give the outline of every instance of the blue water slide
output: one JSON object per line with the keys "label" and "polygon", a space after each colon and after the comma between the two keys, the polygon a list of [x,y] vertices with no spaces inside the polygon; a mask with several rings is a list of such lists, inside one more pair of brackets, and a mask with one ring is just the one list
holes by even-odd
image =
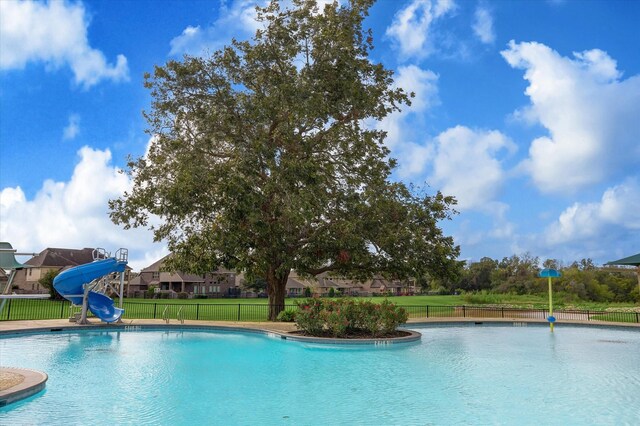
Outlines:
{"label": "blue water slide", "polygon": [[[57,292],[75,305],[81,305],[83,301],[83,296],[84,292],[83,285],[91,282],[96,279],[115,272],[123,272],[126,266],[126,262],[120,262],[113,258],[102,259],[90,263],[81,265],[65,270],[55,277],[53,285]],[[90,290],[88,298],[88,307],[92,313],[105,322],[113,322],[118,320],[121,316],[124,310],[114,307],[114,301],[105,295]]]}
{"label": "blue water slide", "polygon": [[90,310],[95,316],[108,323],[114,322],[120,319],[125,310],[114,306],[114,301],[107,296],[101,293],[90,291],[88,297],[88,306]]}

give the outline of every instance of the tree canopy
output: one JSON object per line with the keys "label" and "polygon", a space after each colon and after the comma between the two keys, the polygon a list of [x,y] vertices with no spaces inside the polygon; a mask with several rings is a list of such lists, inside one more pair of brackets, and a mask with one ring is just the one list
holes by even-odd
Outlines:
{"label": "tree canopy", "polygon": [[[283,307],[286,282],[291,269],[305,276],[330,271],[347,277],[365,279],[377,273],[400,278],[423,276],[449,276],[457,266],[458,247],[439,227],[439,221],[450,218],[455,200],[440,193],[430,194],[390,179],[395,163],[384,143],[385,133],[370,124],[409,104],[412,95],[393,85],[392,72],[368,58],[373,45],[372,33],[361,26],[374,0],[352,0],[346,5],[330,4],[320,11],[315,0],[293,0],[288,8],[274,0],[266,8],[256,8],[261,27],[250,41],[236,41],[206,57],[186,56],[157,67],[144,81],[153,98],[151,110],[145,113],[153,140],[146,155],[129,162],[127,171],[133,180],[133,189],[110,203],[112,221],[126,227],[151,226],[156,240],[166,240],[174,254],[169,267],[203,274],[222,266],[267,280],[272,320]],[[160,217],[160,225],[150,226],[150,216]]]}
{"label": "tree canopy", "polygon": [[44,287],[49,291],[51,300],[65,300],[57,291],[53,286],[53,282],[55,278],[59,273],[61,271],[55,270],[47,270],[45,274],[37,282]]}
{"label": "tree canopy", "polygon": [[[485,257],[476,262],[468,263],[462,270],[459,278],[442,283],[436,280],[428,284],[432,291],[442,284],[446,293],[461,291],[471,292],[486,291],[493,293],[532,294],[548,294],[547,280],[539,278],[540,266],[540,259],[528,253],[514,255],[498,260]],[[592,259],[587,258],[572,262],[565,267],[559,259],[547,259],[542,262],[542,268],[552,268],[561,271],[562,276],[553,281],[554,293],[558,293],[559,300],[570,301],[586,300],[598,302],[631,302],[640,300],[635,271],[622,268],[602,268],[595,265]]]}

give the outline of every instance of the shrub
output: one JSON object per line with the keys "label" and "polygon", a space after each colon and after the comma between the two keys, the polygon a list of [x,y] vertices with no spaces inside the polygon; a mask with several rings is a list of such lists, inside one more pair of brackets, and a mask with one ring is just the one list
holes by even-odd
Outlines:
{"label": "shrub", "polygon": [[383,334],[388,334],[393,332],[399,325],[407,322],[408,318],[408,312],[403,308],[397,308],[394,304],[387,300],[384,300],[379,306],[379,315],[380,321],[378,330]]}
{"label": "shrub", "polygon": [[305,287],[303,292],[303,296],[308,298],[312,296],[311,288],[307,286],[308,287]]}
{"label": "shrub", "polygon": [[53,282],[56,276],[58,275],[59,271],[55,270],[48,270],[38,281],[41,286],[45,287],[49,291],[50,295],[50,300],[65,300],[57,291],[53,286]]}
{"label": "shrub", "polygon": [[318,336],[329,335],[335,337],[343,337],[347,335],[355,335],[371,337],[377,337],[393,333],[399,325],[406,322],[408,318],[407,312],[402,308],[397,307],[392,303],[386,300],[379,304],[368,301],[354,301],[349,299],[335,300],[308,299],[303,302],[298,302],[299,311],[295,316],[296,326],[310,335]]}
{"label": "shrub", "polygon": [[331,286],[328,292],[328,296],[333,298],[334,296],[335,298],[335,289],[332,287]]}
{"label": "shrub", "polygon": [[295,320],[297,311],[294,309],[285,309],[279,313],[277,317],[277,321],[284,322],[294,322]]}
{"label": "shrub", "polygon": [[321,335],[324,329],[324,323],[321,317],[321,314],[323,302],[319,299],[308,299],[304,302],[298,302],[299,310],[295,318],[296,326],[300,329],[311,335]]}
{"label": "shrub", "polygon": [[188,297],[188,293],[184,292],[179,292],[177,296],[178,299],[187,299]]}

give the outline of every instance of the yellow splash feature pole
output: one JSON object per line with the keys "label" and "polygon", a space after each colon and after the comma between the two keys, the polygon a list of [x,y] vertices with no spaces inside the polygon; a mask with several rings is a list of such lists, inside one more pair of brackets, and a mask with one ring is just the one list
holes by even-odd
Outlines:
{"label": "yellow splash feature pole", "polygon": [[554,324],[556,320],[553,314],[553,310],[552,287],[552,278],[557,278],[561,276],[560,272],[554,269],[544,269],[540,272],[539,277],[545,278],[544,277],[548,278],[549,303],[549,314],[548,319],[550,326],[550,331],[553,332],[554,330]]}
{"label": "yellow splash feature pole", "polygon": [[[549,317],[553,317],[553,308],[552,287],[552,280],[550,276],[548,278],[549,304]],[[553,332],[554,330],[554,323],[550,321],[550,331]]]}

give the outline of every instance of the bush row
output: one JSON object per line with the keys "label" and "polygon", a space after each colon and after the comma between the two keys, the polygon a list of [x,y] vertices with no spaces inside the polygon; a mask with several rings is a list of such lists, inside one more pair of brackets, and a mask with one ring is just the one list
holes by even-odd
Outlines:
{"label": "bush row", "polygon": [[[387,300],[380,303],[375,303],[368,301],[357,301],[349,299],[334,300],[320,299],[308,299],[304,301],[298,301],[298,310],[294,315],[297,328],[313,336],[328,336],[337,337],[358,336],[365,337],[380,337],[394,333],[398,326],[406,322],[408,318],[408,314],[405,309],[396,306]],[[282,316],[291,316],[290,312]]]}

